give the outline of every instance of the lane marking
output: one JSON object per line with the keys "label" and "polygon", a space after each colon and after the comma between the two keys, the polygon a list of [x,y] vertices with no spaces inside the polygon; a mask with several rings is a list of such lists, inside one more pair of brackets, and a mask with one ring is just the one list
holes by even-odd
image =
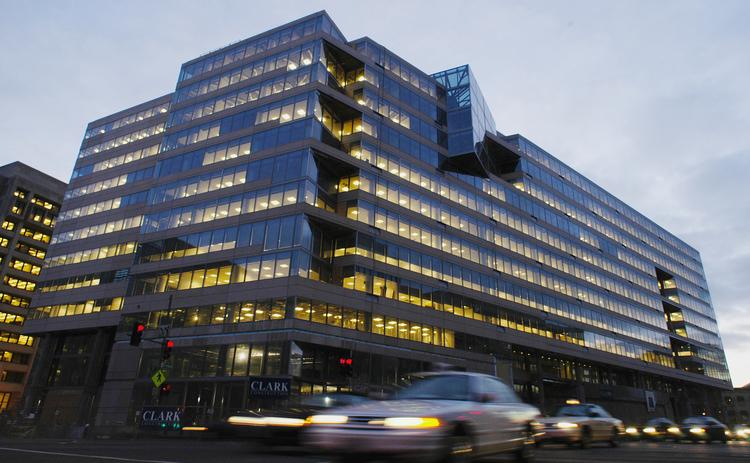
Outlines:
{"label": "lane marking", "polygon": [[0,450],[4,450],[29,453],[62,456],[86,458],[93,458],[107,460],[121,461],[143,463],[178,463],[178,462],[159,460],[152,460],[134,459],[119,457],[105,456],[81,454],[74,453],[58,452],[24,449],[16,448],[0,447]]}

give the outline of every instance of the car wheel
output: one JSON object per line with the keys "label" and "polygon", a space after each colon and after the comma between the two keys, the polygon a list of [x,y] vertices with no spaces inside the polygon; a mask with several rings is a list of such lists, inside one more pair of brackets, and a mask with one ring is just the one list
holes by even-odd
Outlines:
{"label": "car wheel", "polygon": [[580,441],[579,440],[579,445],[581,449],[586,449],[590,447],[591,441],[591,432],[589,428],[585,427],[584,427],[581,432]]}
{"label": "car wheel", "polygon": [[444,463],[467,463],[473,461],[474,453],[473,441],[471,437],[464,429],[458,428],[454,432],[447,440],[446,445],[445,455],[443,459]]}
{"label": "car wheel", "polygon": [[516,451],[515,456],[515,461],[519,463],[531,463],[535,460],[534,448],[539,446],[540,442],[535,442],[533,430],[529,428],[525,431],[524,441],[521,447]]}
{"label": "car wheel", "polygon": [[617,428],[613,428],[611,434],[610,440],[609,441],[609,445],[612,447],[617,447],[618,445],[618,438],[619,436]]}

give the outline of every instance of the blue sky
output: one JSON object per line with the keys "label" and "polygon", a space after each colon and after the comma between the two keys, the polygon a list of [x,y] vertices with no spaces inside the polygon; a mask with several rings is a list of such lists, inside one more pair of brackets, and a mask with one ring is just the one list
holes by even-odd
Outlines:
{"label": "blue sky", "polygon": [[494,1],[373,3],[298,1],[256,3],[245,1],[57,1],[17,2],[2,0],[0,34],[0,163],[21,160],[67,181],[87,122],[173,90],[180,64],[205,52],[325,8],[349,40],[367,35],[429,73],[469,62],[502,133],[522,133],[701,251],[735,386],[750,383],[750,303],[750,242],[747,231],[750,224],[750,95],[747,84],[750,73],[750,1]]}

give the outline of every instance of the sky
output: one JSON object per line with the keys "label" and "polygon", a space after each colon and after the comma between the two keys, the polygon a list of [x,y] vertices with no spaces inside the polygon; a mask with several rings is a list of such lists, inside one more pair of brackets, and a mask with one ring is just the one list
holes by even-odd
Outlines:
{"label": "sky", "polygon": [[463,64],[470,64],[501,132],[523,134],[701,252],[735,387],[750,383],[750,303],[750,239],[747,232],[750,223],[750,117],[750,1],[690,1],[476,1],[344,2],[294,1],[272,2],[183,0],[177,1],[0,1],[0,164],[19,160],[68,181],[87,122],[173,91],[181,62],[325,8],[349,41],[367,35],[429,74]]}

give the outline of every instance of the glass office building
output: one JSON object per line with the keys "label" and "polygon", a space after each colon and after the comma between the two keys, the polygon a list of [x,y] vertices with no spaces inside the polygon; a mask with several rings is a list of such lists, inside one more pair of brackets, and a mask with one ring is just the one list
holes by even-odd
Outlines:
{"label": "glass office building", "polygon": [[[548,410],[570,398],[598,401],[622,417],[635,419],[653,414],[679,416],[719,407],[721,390],[731,384],[698,252],[522,136],[501,134],[468,65],[428,75],[369,38],[348,41],[323,11],[191,60],[181,67],[174,92],[88,124],[26,329],[41,342],[26,405],[50,431],[89,423],[102,430],[132,427],[142,406],[155,403],[184,406],[188,419],[199,424],[219,420],[238,409],[271,402],[248,386],[254,378],[289,378],[292,397],[331,390],[384,394],[402,385],[408,374],[440,361],[473,371],[493,372],[509,381],[526,400]],[[160,398],[149,378],[161,365],[160,340],[165,330],[176,345],[164,368],[173,389]],[[157,340],[134,347],[127,342],[134,322],[146,324],[145,338]]]}
{"label": "glass office building", "polygon": [[0,413],[16,411],[21,400],[36,346],[36,338],[22,333],[34,292],[38,283],[66,186],[65,183],[20,162],[14,162],[0,167],[0,387]]}

